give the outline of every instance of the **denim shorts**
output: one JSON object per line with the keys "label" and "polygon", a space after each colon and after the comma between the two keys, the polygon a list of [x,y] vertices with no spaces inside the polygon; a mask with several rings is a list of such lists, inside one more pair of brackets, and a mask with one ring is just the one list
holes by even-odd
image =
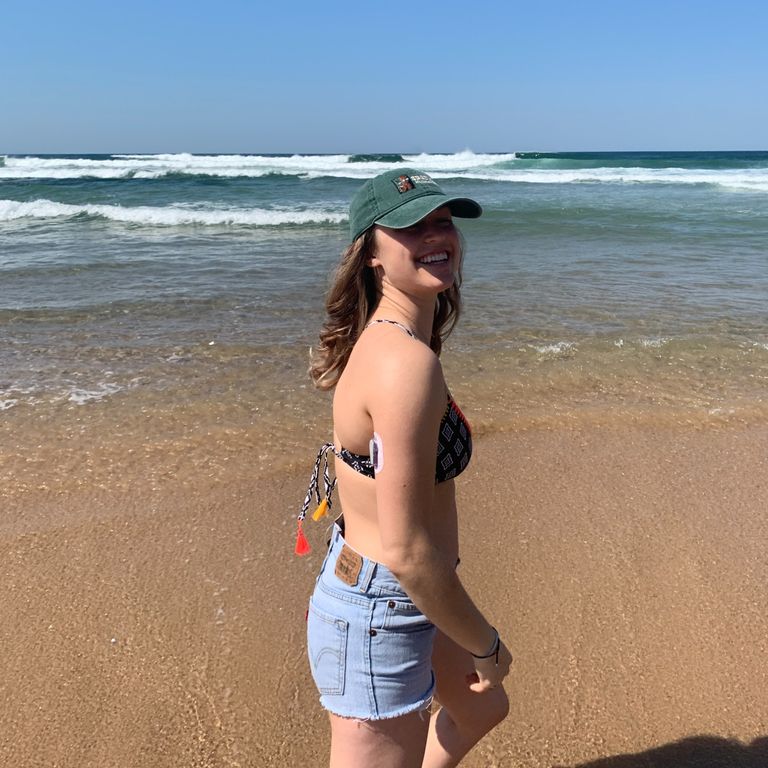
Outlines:
{"label": "denim shorts", "polygon": [[319,692],[321,705],[330,712],[340,716],[366,720],[391,718],[428,707],[432,699],[435,681],[431,661],[435,628],[408,597],[393,574],[384,566],[358,554],[347,545],[338,526],[334,525],[330,546],[310,601],[307,620],[308,652],[311,671]]}

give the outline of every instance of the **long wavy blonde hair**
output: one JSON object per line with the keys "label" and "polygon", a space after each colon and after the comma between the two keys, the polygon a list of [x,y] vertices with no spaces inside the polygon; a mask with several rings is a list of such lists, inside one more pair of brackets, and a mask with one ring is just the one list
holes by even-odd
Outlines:
{"label": "long wavy blonde hair", "polygon": [[[380,296],[380,287],[374,269],[367,263],[375,252],[375,227],[372,227],[346,248],[337,267],[329,290],[326,297],[326,319],[319,336],[320,342],[317,348],[311,352],[309,372],[315,386],[322,390],[332,389],[337,383],[349,359],[353,347],[378,304]],[[463,260],[464,241],[459,233],[461,253],[455,279],[451,287],[437,295],[430,347],[439,357],[444,342],[456,325],[461,311],[461,268]]]}

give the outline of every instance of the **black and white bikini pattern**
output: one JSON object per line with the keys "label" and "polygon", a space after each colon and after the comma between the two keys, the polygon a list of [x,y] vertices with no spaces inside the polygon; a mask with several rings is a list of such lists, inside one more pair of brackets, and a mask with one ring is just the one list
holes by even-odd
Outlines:
{"label": "black and white bikini pattern", "polygon": [[[317,455],[310,479],[308,490],[297,519],[297,554],[304,554],[310,550],[303,536],[302,526],[314,496],[319,507],[312,518],[320,519],[332,508],[336,477],[331,479],[329,463],[329,453],[357,472],[369,478],[375,478],[374,462],[371,455],[356,454],[343,447],[337,450],[333,443],[329,442],[322,445]],[[440,426],[436,456],[435,482],[439,483],[454,478],[464,470],[468,464],[472,453],[472,440],[470,426],[453,398],[448,394],[448,402]],[[379,319],[370,322],[364,328],[380,323],[386,323],[396,326],[412,338],[417,338],[409,328],[395,320]],[[321,487],[321,468],[322,472],[322,492]]]}

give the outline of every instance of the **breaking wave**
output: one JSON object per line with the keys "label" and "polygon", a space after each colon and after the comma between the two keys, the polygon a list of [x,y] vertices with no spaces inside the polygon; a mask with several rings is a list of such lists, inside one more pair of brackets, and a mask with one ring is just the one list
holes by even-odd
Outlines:
{"label": "breaking wave", "polygon": [[347,219],[345,212],[319,209],[305,210],[197,208],[174,205],[162,207],[141,206],[129,207],[117,205],[90,204],[82,205],[68,204],[41,199],[27,202],[0,199],[0,222],[27,219],[81,218],[86,217],[137,225],[156,226],[225,226],[272,227],[291,225],[312,225],[337,224]]}
{"label": "breaking wave", "polygon": [[149,179],[184,176],[232,178],[257,178],[269,176],[364,179],[393,166],[416,167],[440,178],[460,178],[516,183],[555,184],[605,183],[698,185],[707,184],[768,193],[768,153],[476,153],[466,150],[451,154],[415,154],[381,153],[321,155],[251,155],[247,154],[199,155],[189,153],[64,156],[7,156],[0,164],[0,180],[27,179]]}

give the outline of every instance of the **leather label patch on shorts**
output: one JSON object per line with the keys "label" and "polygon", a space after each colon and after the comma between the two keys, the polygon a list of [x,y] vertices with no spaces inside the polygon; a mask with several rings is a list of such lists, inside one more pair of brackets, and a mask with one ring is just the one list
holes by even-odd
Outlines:
{"label": "leather label patch on shorts", "polygon": [[345,544],[342,549],[337,559],[335,567],[335,575],[342,581],[350,586],[355,586],[357,582],[362,566],[362,556],[355,552]]}

